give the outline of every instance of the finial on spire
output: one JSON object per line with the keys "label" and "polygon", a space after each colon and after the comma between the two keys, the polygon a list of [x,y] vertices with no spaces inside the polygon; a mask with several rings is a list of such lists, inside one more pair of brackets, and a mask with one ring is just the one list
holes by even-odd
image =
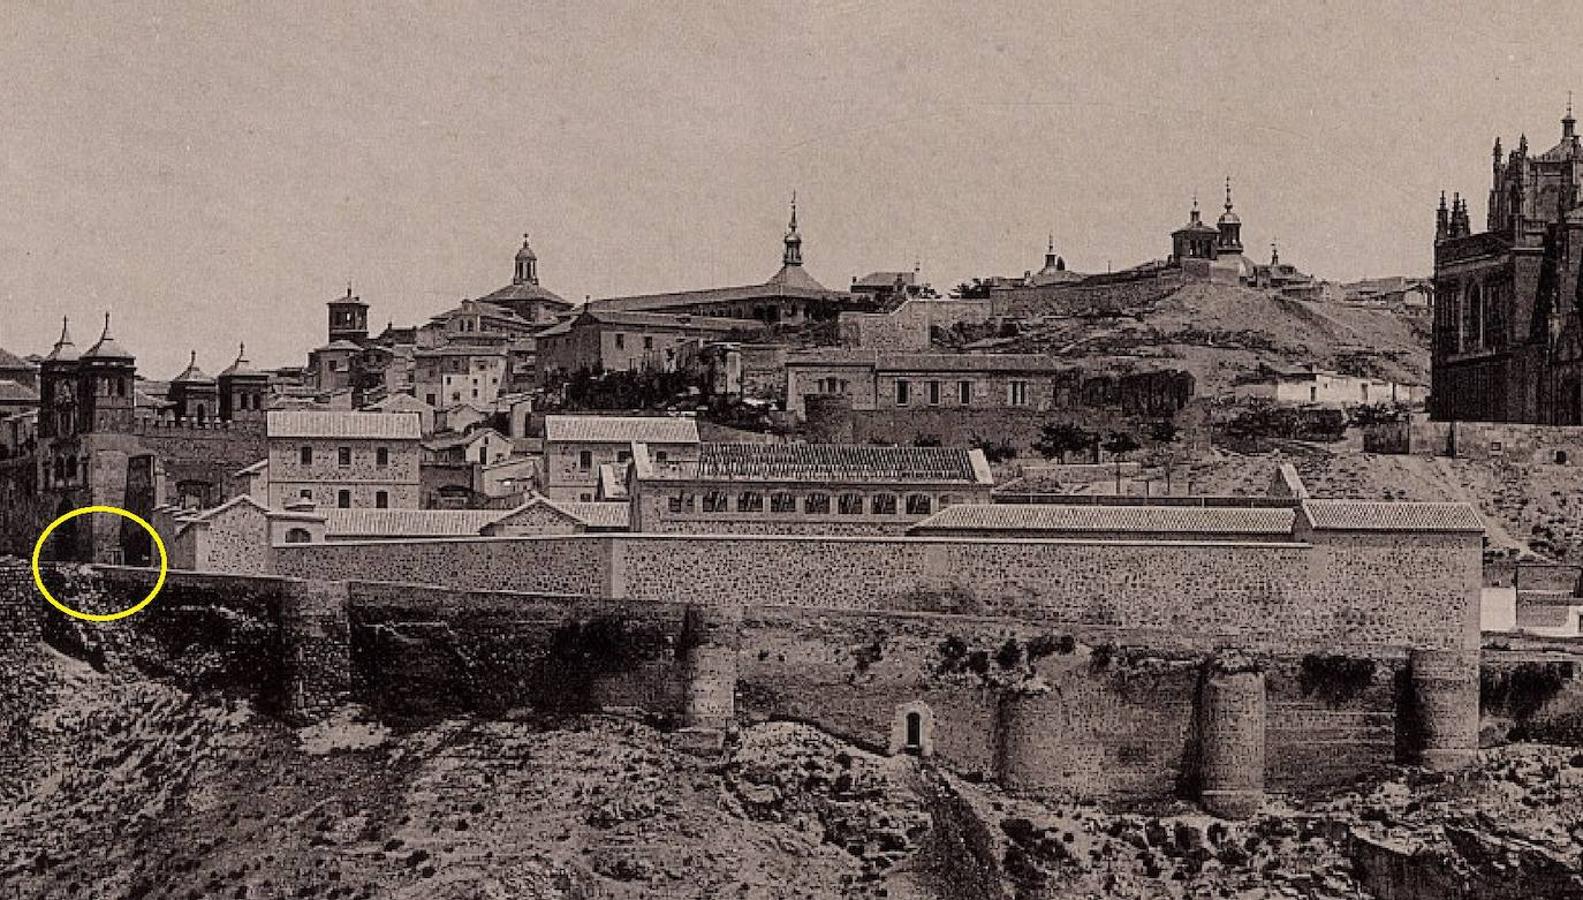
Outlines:
{"label": "finial on spire", "polygon": [[69,317],[63,314],[62,321],[62,330],[59,338],[57,342],[57,346],[72,343],[69,332]]}
{"label": "finial on spire", "polygon": [[101,341],[105,340],[110,338],[111,313],[107,310],[104,314],[104,327],[101,337]]}
{"label": "finial on spire", "polygon": [[242,360],[245,359],[245,342],[239,342],[238,360]]}
{"label": "finial on spire", "polygon": [[1053,231],[1049,236],[1048,240],[1047,249],[1047,253],[1054,253],[1053,244]]}
{"label": "finial on spire", "polygon": [[791,215],[788,230],[784,240],[785,250],[783,256],[783,265],[788,266],[801,266],[802,260],[800,246],[802,240],[798,231],[796,194],[794,190],[791,201]]}
{"label": "finial on spire", "polygon": [[1224,209],[1228,212],[1232,211],[1233,206],[1231,192],[1231,178],[1227,174],[1225,181],[1225,193],[1226,197]]}
{"label": "finial on spire", "polygon": [[789,226],[794,233],[797,229],[797,194],[794,189],[791,196],[791,214]]}

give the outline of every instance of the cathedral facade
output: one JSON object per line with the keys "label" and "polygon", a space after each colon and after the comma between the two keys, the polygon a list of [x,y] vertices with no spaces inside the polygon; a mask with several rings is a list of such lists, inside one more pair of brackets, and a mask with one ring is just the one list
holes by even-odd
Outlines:
{"label": "cathedral facade", "polygon": [[1583,305],[1583,209],[1578,192],[1583,181],[1583,154],[1570,105],[1563,120],[1560,143],[1540,154],[1530,154],[1525,135],[1516,149],[1504,154],[1500,139],[1495,140],[1485,231],[1473,234],[1466,200],[1455,194],[1449,207],[1443,194],[1437,211],[1434,276],[1436,303],[1433,332],[1430,410],[1432,418],[1444,421],[1488,421],[1560,425],[1583,425],[1583,334],[1579,330]]}

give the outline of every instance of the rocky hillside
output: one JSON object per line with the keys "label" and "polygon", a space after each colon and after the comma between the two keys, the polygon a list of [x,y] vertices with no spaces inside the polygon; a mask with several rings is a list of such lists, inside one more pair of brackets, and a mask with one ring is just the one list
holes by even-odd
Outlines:
{"label": "rocky hillside", "polygon": [[1018,799],[912,759],[876,756],[801,725],[766,722],[746,727],[717,758],[701,758],[676,750],[667,734],[641,722],[603,716],[539,723],[525,713],[503,721],[449,720],[402,733],[357,721],[355,709],[331,724],[296,731],[220,697],[193,697],[131,674],[107,674],[43,648],[0,694],[0,884],[28,898],[525,898],[752,897],[757,898],[1354,897],[1413,865],[1502,891],[1484,896],[1571,896],[1583,839],[1583,756],[1545,747],[1502,751],[1466,779],[1428,779],[1410,772],[1315,806],[1279,806],[1247,824],[1214,822],[1183,803],[1128,813]]}
{"label": "rocky hillside", "polygon": [[1270,291],[1193,281],[1159,298],[1124,310],[1044,319],[1026,324],[1016,337],[981,340],[975,348],[1004,352],[1036,352],[1107,365],[1142,363],[1186,369],[1195,375],[1200,395],[1223,394],[1266,364],[1289,366],[1305,365],[1408,383],[1428,384],[1429,325],[1384,308],[1340,301],[1292,300]]}

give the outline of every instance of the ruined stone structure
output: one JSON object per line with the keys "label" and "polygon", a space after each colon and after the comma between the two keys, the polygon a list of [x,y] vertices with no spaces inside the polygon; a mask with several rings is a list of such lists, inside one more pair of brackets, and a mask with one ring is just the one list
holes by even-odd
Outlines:
{"label": "ruined stone structure", "polygon": [[1449,208],[1442,193],[1436,221],[1434,293],[1435,299],[1430,412],[1436,420],[1512,422],[1564,425],[1583,425],[1583,292],[1583,201],[1578,192],[1583,179],[1583,154],[1570,106],[1562,122],[1561,140],[1546,152],[1531,156],[1525,135],[1508,155],[1497,138],[1493,147],[1492,178],[1485,231],[1474,234],[1466,199],[1455,194]]}

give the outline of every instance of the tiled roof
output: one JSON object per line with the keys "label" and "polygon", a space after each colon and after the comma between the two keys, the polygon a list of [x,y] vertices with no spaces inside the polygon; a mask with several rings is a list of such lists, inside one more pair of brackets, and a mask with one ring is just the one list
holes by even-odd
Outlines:
{"label": "tiled roof", "polygon": [[1308,500],[1301,506],[1313,528],[1327,530],[1412,531],[1447,532],[1484,532],[1483,520],[1471,505],[1463,503],[1363,501],[1357,500]]}
{"label": "tiled roof", "polygon": [[541,301],[568,307],[572,304],[554,293],[536,284],[524,282],[507,285],[477,299],[481,301],[496,304],[509,304],[515,302]]}
{"label": "tiled roof", "polygon": [[313,410],[279,410],[267,412],[266,434],[271,438],[326,438],[418,440],[421,435],[420,417],[415,413],[409,412],[389,413]]}
{"label": "tiled roof", "polygon": [[630,528],[630,509],[628,503],[622,502],[545,501],[559,508],[588,526],[603,528]]}
{"label": "tiled roof", "polygon": [[327,536],[346,537],[360,536],[373,537],[442,537],[479,535],[485,526],[501,518],[507,513],[503,510],[371,509],[367,508],[347,509],[323,509]]}
{"label": "tiled roof", "polygon": [[873,366],[876,370],[894,372],[1059,372],[1078,368],[1072,361],[1041,354],[1012,354],[918,353],[884,354],[871,351],[829,350],[788,355],[787,366],[864,365]]}
{"label": "tiled roof", "polygon": [[642,442],[661,444],[697,443],[699,439],[696,419],[688,417],[644,417],[552,415],[545,418],[545,441],[558,442],[625,443]]}
{"label": "tiled roof", "polygon": [[783,297],[824,298],[837,294],[817,282],[799,266],[785,266],[764,284],[596,299],[587,304],[590,309],[627,311],[654,310],[742,299]]}
{"label": "tiled roof", "polygon": [[30,370],[36,368],[32,363],[0,347],[0,369],[19,369]]}
{"label": "tiled roof", "polygon": [[964,504],[949,506],[914,526],[914,530],[972,530],[997,531],[1171,533],[1290,536],[1296,513],[1290,508],[1166,506],[1122,506],[1043,504]]}
{"label": "tiled roof", "polygon": [[38,395],[31,387],[6,379],[0,379],[0,402],[36,402],[40,399]]}
{"label": "tiled roof", "polygon": [[879,482],[980,483],[971,452],[964,448],[933,448],[822,444],[710,443],[701,445],[696,477],[703,479],[853,482]]}
{"label": "tiled roof", "polygon": [[753,320],[696,315],[636,312],[585,307],[576,317],[558,323],[538,333],[536,337],[551,337],[569,333],[573,327],[586,321],[608,325],[636,328],[665,328],[683,330],[717,332],[721,333],[748,330],[756,331],[763,328],[763,323]]}

